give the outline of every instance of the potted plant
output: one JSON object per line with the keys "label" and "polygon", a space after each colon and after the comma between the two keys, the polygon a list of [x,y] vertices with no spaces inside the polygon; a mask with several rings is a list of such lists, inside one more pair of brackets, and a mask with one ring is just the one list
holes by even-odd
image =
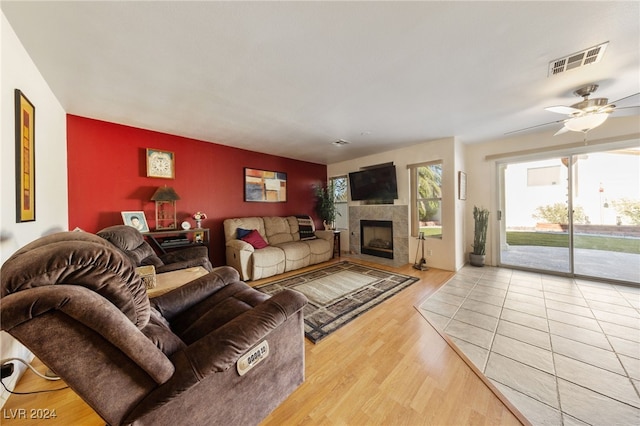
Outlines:
{"label": "potted plant", "polygon": [[320,186],[315,186],[315,195],[317,199],[316,210],[323,222],[325,229],[333,229],[334,223],[337,215],[340,215],[336,208],[333,183],[331,181],[326,187]]}
{"label": "potted plant", "polygon": [[474,266],[484,266],[485,262],[486,245],[489,211],[485,208],[474,206],[473,212],[474,222],[474,241],[472,245],[473,249],[469,256],[470,264]]}

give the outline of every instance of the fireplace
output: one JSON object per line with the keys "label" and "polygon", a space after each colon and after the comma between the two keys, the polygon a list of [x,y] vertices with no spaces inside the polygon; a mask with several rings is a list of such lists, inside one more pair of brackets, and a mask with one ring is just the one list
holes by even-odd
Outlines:
{"label": "fireplace", "polygon": [[384,220],[360,220],[360,235],[361,239],[360,244],[362,254],[367,254],[389,259],[394,259],[393,242],[393,222]]}
{"label": "fireplace", "polygon": [[[410,262],[409,247],[409,212],[408,205],[357,205],[349,206],[348,210],[349,228],[349,253],[353,256],[369,261],[383,264],[395,267],[403,266]],[[364,254],[361,249],[362,245],[362,229],[359,223],[364,220],[376,221],[382,219],[392,221],[393,239],[393,256],[386,258]]]}

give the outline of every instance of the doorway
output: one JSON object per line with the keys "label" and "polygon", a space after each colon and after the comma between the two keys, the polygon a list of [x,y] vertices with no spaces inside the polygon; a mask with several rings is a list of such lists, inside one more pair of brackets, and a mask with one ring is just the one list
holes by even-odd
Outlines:
{"label": "doorway", "polygon": [[640,147],[608,151],[574,153],[564,156],[550,156],[532,161],[501,163],[499,169],[501,190],[500,227],[500,265],[567,275],[626,282],[640,285]]}

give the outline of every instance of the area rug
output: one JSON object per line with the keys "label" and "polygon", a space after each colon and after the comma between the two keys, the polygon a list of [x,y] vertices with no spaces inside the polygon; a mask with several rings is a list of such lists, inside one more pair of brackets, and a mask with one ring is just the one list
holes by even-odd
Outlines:
{"label": "area rug", "polygon": [[405,288],[419,280],[419,278],[387,271],[345,261],[327,267],[296,275],[291,277],[255,287],[259,291],[272,295],[286,289],[292,289],[303,293],[309,301],[304,311],[305,334],[308,339],[316,343],[331,333]]}

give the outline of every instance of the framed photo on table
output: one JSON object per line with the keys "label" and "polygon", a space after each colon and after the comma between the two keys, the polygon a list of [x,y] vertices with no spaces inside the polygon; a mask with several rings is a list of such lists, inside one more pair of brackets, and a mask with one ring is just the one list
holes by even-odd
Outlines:
{"label": "framed photo on table", "polygon": [[123,223],[126,225],[131,226],[137,229],[141,232],[149,232],[149,228],[143,211],[122,211],[121,214],[123,219]]}
{"label": "framed photo on table", "polygon": [[16,165],[15,169],[16,173],[16,223],[24,222],[35,221],[35,107],[19,89],[15,89],[15,125]]}

